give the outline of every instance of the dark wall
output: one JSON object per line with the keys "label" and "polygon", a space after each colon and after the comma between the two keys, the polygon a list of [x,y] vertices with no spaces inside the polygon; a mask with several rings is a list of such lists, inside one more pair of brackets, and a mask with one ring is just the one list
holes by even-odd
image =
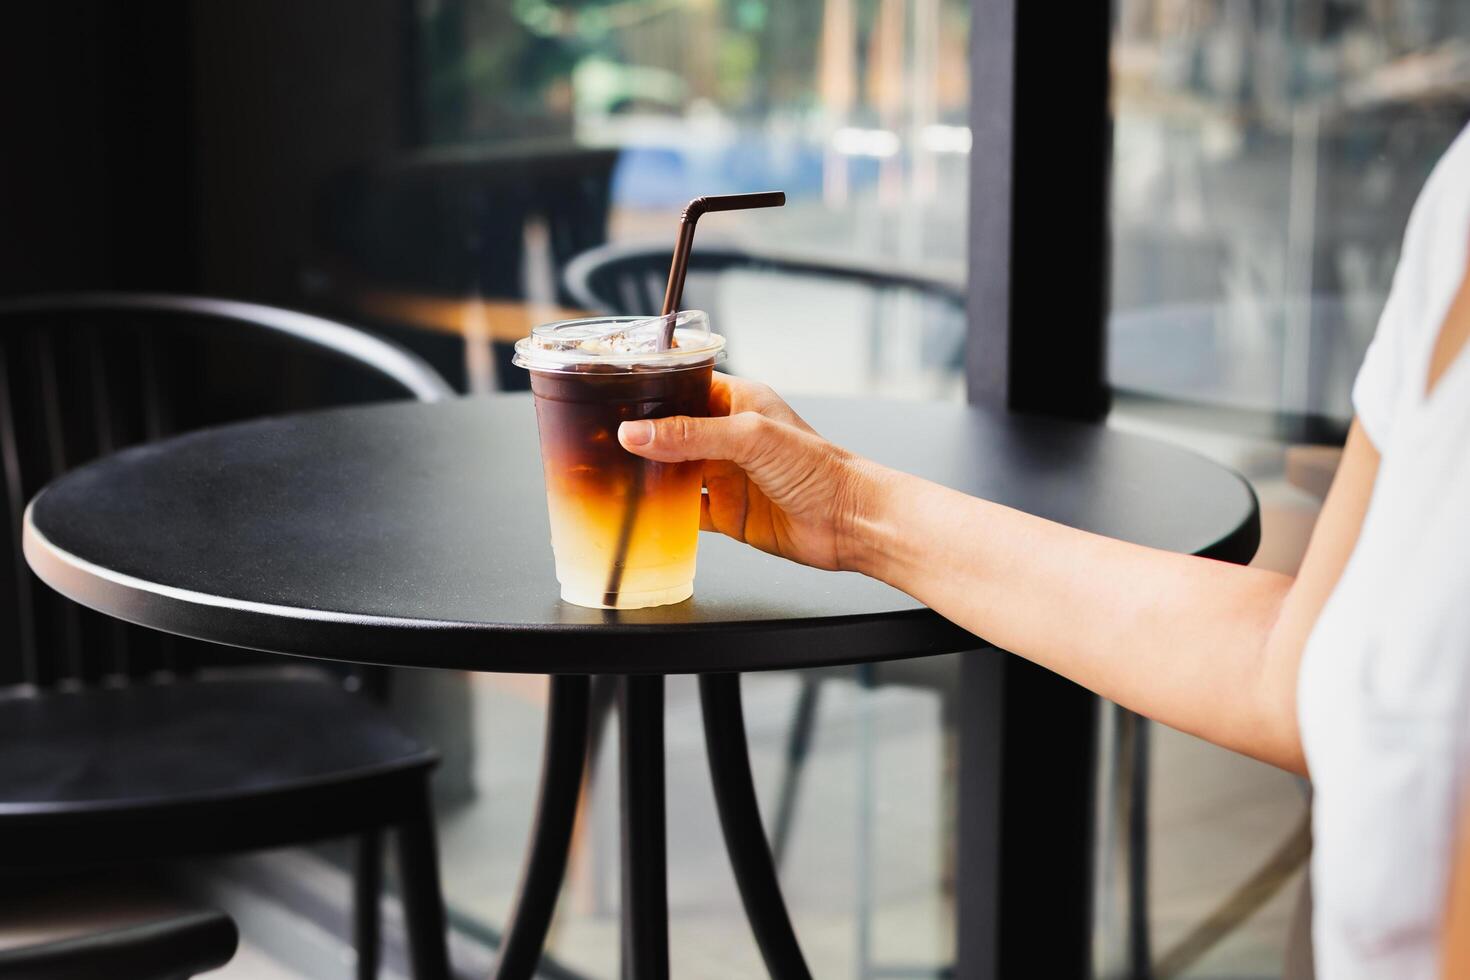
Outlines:
{"label": "dark wall", "polygon": [[195,4],[191,35],[196,58],[193,113],[198,149],[198,211],[203,289],[215,294],[240,294],[290,304],[303,296],[302,277],[310,262],[322,186],[345,171],[382,161],[406,142],[408,75],[404,61],[408,32],[400,0],[255,0],[223,3],[204,0]]}
{"label": "dark wall", "polygon": [[376,162],[403,144],[407,128],[406,9],[403,0],[156,0],[122,3],[111,0],[66,0],[6,7],[0,14],[0,120],[6,140],[0,158],[0,294],[79,288],[177,289],[289,302],[300,300],[319,187],[335,173]]}
{"label": "dark wall", "polygon": [[[475,110],[475,139],[467,142],[455,104],[514,102],[462,47],[467,28],[492,32],[480,7],[449,0],[431,9],[409,0],[49,0],[0,7],[0,295],[97,289],[174,291],[252,300],[315,312],[381,331],[425,357],[456,384],[464,384],[464,348],[458,337],[401,311],[478,296],[511,300],[525,295],[527,229],[539,221],[551,254],[535,287],[568,302],[559,274],[571,257],[605,241],[614,150],[577,145],[568,135],[534,140],[499,116]],[[383,303],[385,293],[410,303]]]}
{"label": "dark wall", "polygon": [[182,0],[140,4],[63,0],[52,3],[6,5],[0,18],[0,126],[4,141],[0,159],[0,292],[12,293],[80,287],[179,288],[195,280],[191,179],[193,168],[189,128],[187,10]]}

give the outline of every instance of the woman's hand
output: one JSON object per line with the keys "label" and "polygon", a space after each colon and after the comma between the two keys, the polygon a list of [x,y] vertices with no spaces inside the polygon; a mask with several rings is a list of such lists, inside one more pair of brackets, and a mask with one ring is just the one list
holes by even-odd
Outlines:
{"label": "woman's hand", "polygon": [[702,528],[720,532],[773,554],[827,570],[854,569],[854,531],[881,481],[881,469],[824,440],[768,387],[753,382],[715,373],[712,385],[709,418],[678,417],[622,423],[618,440],[631,453],[662,462],[703,460],[707,495],[702,505]]}

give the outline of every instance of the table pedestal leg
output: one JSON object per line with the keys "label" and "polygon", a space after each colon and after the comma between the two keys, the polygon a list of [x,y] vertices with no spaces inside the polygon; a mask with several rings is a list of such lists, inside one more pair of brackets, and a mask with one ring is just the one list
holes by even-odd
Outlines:
{"label": "table pedestal leg", "polygon": [[663,711],[663,676],[629,676],[620,681],[620,723],[622,847],[622,974],[625,980],[665,980],[669,976]]}
{"label": "table pedestal leg", "polygon": [[797,940],[780,889],[771,853],[763,829],[750,768],[738,674],[713,674],[700,676],[700,692],[709,765],[724,838],[745,910],[770,975],[777,980],[792,978],[811,979]]}
{"label": "table pedestal leg", "polygon": [[961,662],[959,732],[960,741],[957,882],[957,980],[989,980],[1019,976],[1072,977],[1091,975],[1093,797],[1097,710],[1097,696],[1037,665],[992,649],[967,653]]}
{"label": "table pedestal leg", "polygon": [[557,898],[564,878],[587,747],[589,678],[585,676],[552,676],[548,705],[540,789],[532,830],[532,839],[517,896],[494,973],[495,980],[517,980],[531,977],[538,965]]}

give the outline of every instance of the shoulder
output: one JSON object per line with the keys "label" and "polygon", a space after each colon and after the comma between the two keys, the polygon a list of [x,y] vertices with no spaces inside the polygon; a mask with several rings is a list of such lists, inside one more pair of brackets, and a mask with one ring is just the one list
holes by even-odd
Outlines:
{"label": "shoulder", "polygon": [[1464,214],[1456,213],[1464,209],[1451,206],[1470,199],[1470,126],[1467,126],[1444,153],[1432,170],[1415,203],[1410,215],[1401,256],[1401,265],[1423,260],[1422,250],[1434,248],[1437,241],[1447,234],[1468,235],[1470,231],[1464,225]]}
{"label": "shoulder", "polygon": [[1433,250],[1447,235],[1466,236],[1470,231],[1465,225],[1464,205],[1470,201],[1470,126],[1467,126],[1444,153],[1431,172],[1412,210],[1406,232],[1401,262],[1422,262],[1428,257],[1424,250]]}
{"label": "shoulder", "polygon": [[1438,326],[1434,315],[1453,292],[1462,274],[1465,243],[1470,236],[1470,127],[1465,128],[1440,158],[1424,185],[1411,212],[1388,298],[1353,390],[1354,409],[1376,448],[1383,453],[1389,443],[1399,396],[1417,380],[1409,376],[1419,361],[1423,346],[1432,342]]}
{"label": "shoulder", "polygon": [[1425,190],[1458,182],[1461,187],[1470,186],[1470,124],[1456,138],[1434,169]]}

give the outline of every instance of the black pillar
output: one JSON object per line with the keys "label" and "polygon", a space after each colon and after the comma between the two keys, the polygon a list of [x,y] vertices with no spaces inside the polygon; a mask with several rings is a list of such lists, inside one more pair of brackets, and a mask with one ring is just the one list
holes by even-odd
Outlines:
{"label": "black pillar", "polygon": [[[1015,0],[971,0],[971,129],[967,379],[970,402],[1003,409],[1100,422],[1111,405],[1106,369],[1106,319],[1108,307],[1108,194],[1112,147],[1109,96],[1110,4],[1053,5]],[[1093,816],[1097,700],[1091,693],[1019,658],[981,651],[967,655],[962,675],[958,899],[958,977],[1087,976],[1090,969]]]}
{"label": "black pillar", "polygon": [[970,121],[973,134],[970,178],[968,388],[970,401],[1015,410],[1084,419],[1101,419],[1109,408],[1105,355],[1108,267],[1108,195],[1111,148],[1108,51],[1111,12],[1105,2],[1057,6],[1009,0],[972,0]]}

